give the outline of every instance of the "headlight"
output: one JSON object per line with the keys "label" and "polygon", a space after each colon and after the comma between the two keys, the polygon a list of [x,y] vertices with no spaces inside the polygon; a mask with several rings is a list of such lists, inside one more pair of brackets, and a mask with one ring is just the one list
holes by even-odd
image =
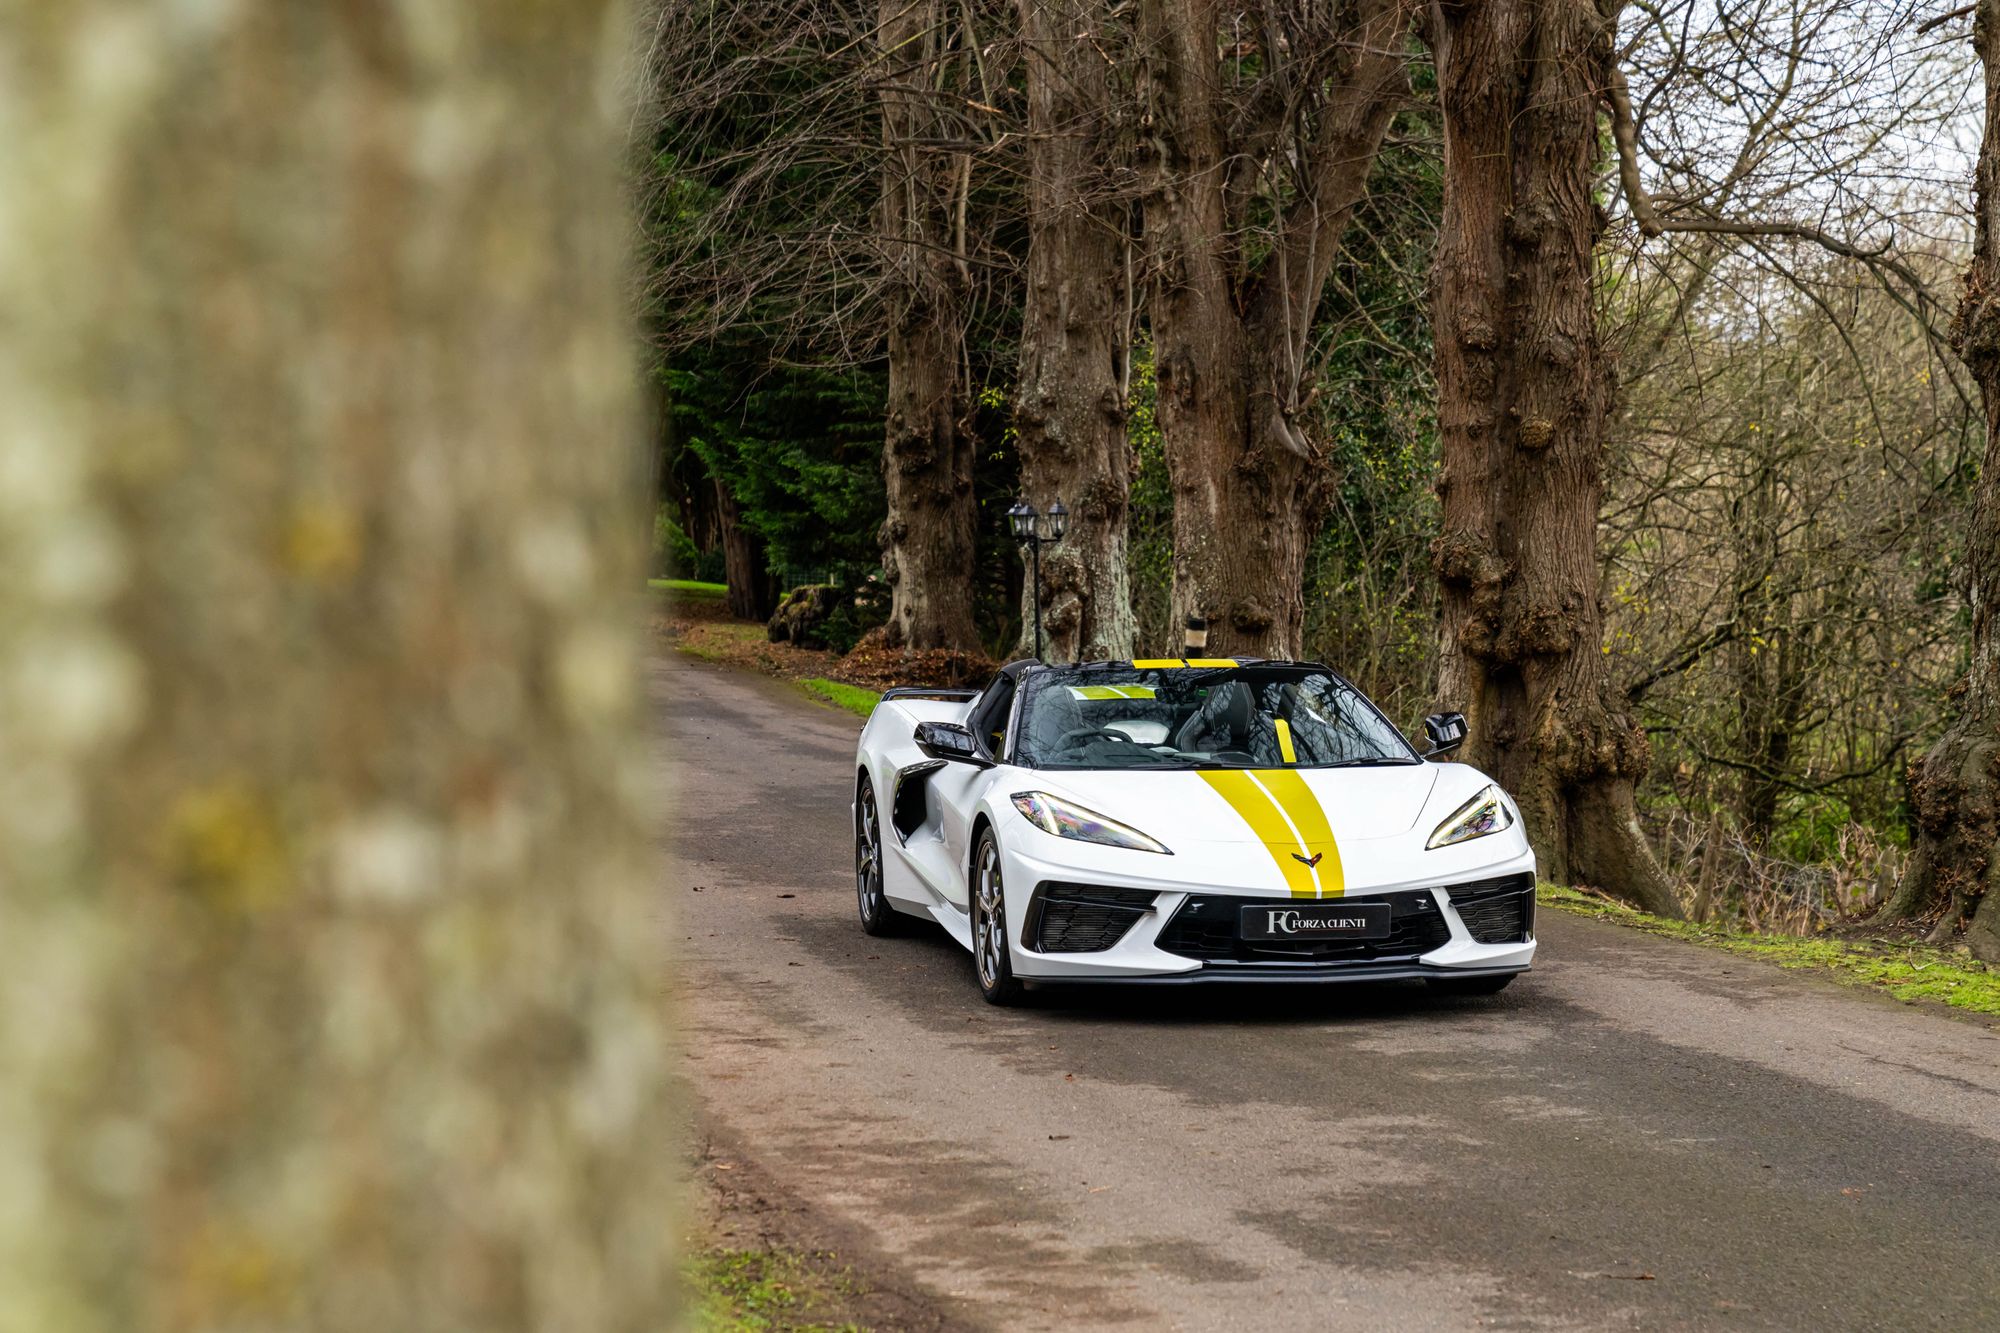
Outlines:
{"label": "headlight", "polygon": [[1062,799],[1039,791],[1013,794],[1012,802],[1023,816],[1043,831],[1052,835],[1087,842],[1171,855],[1165,846],[1135,829]]}
{"label": "headlight", "polygon": [[1488,785],[1462,806],[1437,827],[1426,844],[1426,849],[1435,849],[1482,837],[1512,827],[1514,819],[1497,785]]}

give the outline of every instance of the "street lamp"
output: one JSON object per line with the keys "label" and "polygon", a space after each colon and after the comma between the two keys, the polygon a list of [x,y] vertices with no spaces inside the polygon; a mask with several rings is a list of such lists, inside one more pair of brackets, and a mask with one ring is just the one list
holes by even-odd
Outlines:
{"label": "street lamp", "polygon": [[1016,541],[1029,548],[1031,559],[1031,591],[1035,632],[1035,656],[1039,660],[1043,653],[1043,641],[1040,600],[1040,551],[1043,544],[1060,541],[1066,531],[1069,512],[1058,498],[1046,513],[1046,534],[1042,530],[1042,515],[1023,499],[1007,511],[1011,532]]}

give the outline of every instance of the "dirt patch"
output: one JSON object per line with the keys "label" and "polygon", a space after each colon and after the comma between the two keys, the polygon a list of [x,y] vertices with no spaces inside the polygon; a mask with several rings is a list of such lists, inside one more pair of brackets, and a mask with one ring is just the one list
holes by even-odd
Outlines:
{"label": "dirt patch", "polygon": [[919,1333],[968,1333],[989,1328],[958,1302],[929,1292],[900,1272],[894,1260],[879,1250],[866,1230],[811,1209],[712,1127],[696,1127],[694,1172],[699,1228],[693,1250],[698,1254],[779,1255],[811,1293],[809,1316],[813,1327],[851,1325],[872,1330],[910,1330]]}

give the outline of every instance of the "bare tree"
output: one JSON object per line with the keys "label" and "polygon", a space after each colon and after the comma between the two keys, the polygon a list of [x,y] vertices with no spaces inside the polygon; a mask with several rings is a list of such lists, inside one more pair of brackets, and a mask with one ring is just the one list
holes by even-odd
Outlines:
{"label": "bare tree", "polygon": [[[1126,430],[1126,372],[1129,365],[1133,298],[1133,241],[1126,228],[1129,205],[1120,181],[1119,107],[1114,103],[1115,72],[1131,43],[1102,0],[1020,0],[1029,142],[1027,199],[1029,238],[1022,334],[1014,414],[1024,494],[1039,508],[1061,498],[1072,513],[1067,534],[1042,557],[1040,593],[1052,659],[1128,659],[1134,652],[1135,630],[1127,558],[1128,491],[1133,463]],[[1024,650],[1033,651],[1029,616],[1024,608]]]}
{"label": "bare tree", "polygon": [[1943,938],[1964,925],[1968,944],[1979,957],[2000,961],[2000,632],[2000,215],[2000,41],[2000,0],[1978,0],[1972,38],[1983,69],[1987,120],[1978,155],[1975,245],[1952,330],[1952,343],[1978,386],[1986,427],[1984,462],[1967,525],[1966,566],[1972,619],[1970,657],[1950,727],[1911,772],[1911,796],[1920,833],[1910,874],[1889,909],[1891,916],[1936,917],[1935,933]]}
{"label": "bare tree", "polygon": [[0,443],[0,753],[0,925],[11,959],[0,1023],[0,1323],[24,1329],[658,1329],[674,1320],[668,1249],[675,1187],[650,840],[658,809],[642,758],[635,617],[641,465],[623,277],[616,82],[602,57],[628,38],[618,5],[160,6],[84,0],[0,22],[0,111],[10,143],[0,162],[0,380],[11,422]]}
{"label": "bare tree", "polygon": [[[1622,393],[1602,535],[1607,565],[1607,648],[1655,744],[1654,776],[1703,824],[1725,807],[1751,847],[1764,847],[1789,821],[1823,843],[1835,836],[1834,811],[1885,828],[1898,819],[1905,751],[1937,721],[1946,679],[1957,671],[1958,601],[1950,595],[1952,493],[1968,435],[1976,429],[1923,331],[1856,261],[1806,252],[1792,258],[1790,278],[1768,273],[1762,265],[1721,256],[1668,356]],[[1944,260],[1914,255],[1912,262],[1937,271]]]}
{"label": "bare tree", "polygon": [[1933,37],[1916,0],[1672,0],[1612,9],[1626,24],[1605,91],[1624,213],[1606,247],[1605,326],[1623,373],[1609,435],[1613,473],[1604,544],[1611,615],[1606,650],[1657,740],[1655,771],[1699,828],[1734,822],[1745,857],[1761,856],[1788,810],[1790,843],[1831,845],[1840,817],[1857,817],[1880,829],[1898,820],[1900,755],[1934,725],[1939,681],[1953,670],[1956,607],[1948,594],[1957,544],[1947,517],[1969,472],[1970,381],[1946,350],[1942,288],[1969,238],[1962,198],[1967,54]]}
{"label": "bare tree", "polygon": [[1294,3],[1242,9],[1208,0],[1141,0],[1142,98],[1147,137],[1144,218],[1151,276],[1148,310],[1157,375],[1157,414],[1171,472],[1175,514],[1173,617],[1206,616],[1214,652],[1296,656],[1301,648],[1306,553],[1327,504],[1324,448],[1306,426],[1315,374],[1307,350],[1321,292],[1392,116],[1407,89],[1407,35],[1415,0],[1358,0],[1351,4]]}

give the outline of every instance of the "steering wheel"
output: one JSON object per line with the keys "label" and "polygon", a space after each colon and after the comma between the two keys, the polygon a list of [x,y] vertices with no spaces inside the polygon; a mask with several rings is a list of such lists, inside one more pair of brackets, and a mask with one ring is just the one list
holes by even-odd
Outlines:
{"label": "steering wheel", "polygon": [[1132,737],[1124,733],[1105,727],[1079,727],[1063,733],[1058,739],[1057,745],[1065,748],[1089,739],[1101,739],[1128,744],[1138,744]]}

